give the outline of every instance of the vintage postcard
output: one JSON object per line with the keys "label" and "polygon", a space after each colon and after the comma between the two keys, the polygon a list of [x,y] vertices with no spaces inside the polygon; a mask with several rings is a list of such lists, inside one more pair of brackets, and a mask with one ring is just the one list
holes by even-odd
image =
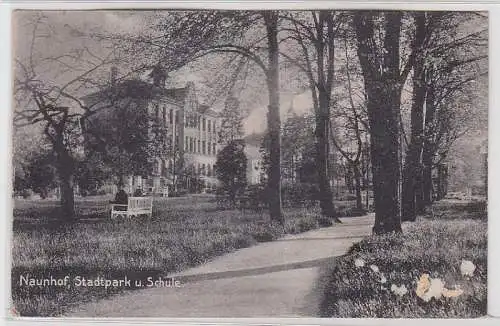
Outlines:
{"label": "vintage postcard", "polygon": [[468,318],[484,317],[487,313],[487,228],[489,13],[485,11],[323,10],[122,10],[17,10],[12,13],[12,158],[11,315],[25,317],[181,317]]}

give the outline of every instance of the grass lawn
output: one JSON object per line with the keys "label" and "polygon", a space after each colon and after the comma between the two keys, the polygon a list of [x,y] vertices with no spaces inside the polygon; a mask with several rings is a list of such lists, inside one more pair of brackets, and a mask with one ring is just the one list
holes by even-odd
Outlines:
{"label": "grass lawn", "polygon": [[231,210],[221,211],[216,209],[215,202],[207,197],[194,196],[182,198],[155,199],[152,218],[111,221],[105,211],[106,201],[101,198],[90,198],[76,202],[77,213],[82,217],[77,223],[62,225],[54,222],[52,217],[56,202],[19,200],[15,202],[12,250],[12,294],[14,306],[21,316],[57,316],[73,306],[86,301],[95,300],[122,291],[124,287],[96,287],[34,286],[20,285],[21,276],[38,279],[70,277],[73,281],[75,277],[119,279],[126,275],[128,279],[145,281],[149,277],[156,277],[202,263],[216,256],[263,241],[270,241],[288,233],[300,233],[318,227],[318,209],[285,209],[286,225],[284,229],[269,223],[267,210],[263,212]]}
{"label": "grass lawn", "polygon": [[[482,203],[467,203],[456,201],[444,201],[436,204],[428,215],[418,218],[416,222],[403,224],[404,235],[394,235],[372,236],[354,245],[346,255],[339,257],[320,280],[324,291],[320,314],[325,317],[430,318],[470,318],[484,316],[487,312],[487,222],[486,205]],[[456,296],[443,296],[431,297],[416,293],[418,284],[423,274],[428,274],[432,291],[437,290],[436,293],[447,293],[438,289],[443,287],[449,290],[459,290]],[[476,266],[472,276],[462,275],[461,266],[463,261],[470,261]],[[445,282],[443,286],[439,281]]]}

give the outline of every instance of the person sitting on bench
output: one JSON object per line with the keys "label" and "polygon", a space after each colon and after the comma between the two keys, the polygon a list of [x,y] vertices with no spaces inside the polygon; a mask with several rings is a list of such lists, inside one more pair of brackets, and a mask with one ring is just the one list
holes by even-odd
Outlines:
{"label": "person sitting on bench", "polygon": [[[119,191],[117,192],[115,196],[115,200],[110,202],[111,203],[113,204],[128,205],[128,196],[123,187],[119,187]],[[116,210],[122,211],[126,211],[128,209],[125,207],[116,207]]]}

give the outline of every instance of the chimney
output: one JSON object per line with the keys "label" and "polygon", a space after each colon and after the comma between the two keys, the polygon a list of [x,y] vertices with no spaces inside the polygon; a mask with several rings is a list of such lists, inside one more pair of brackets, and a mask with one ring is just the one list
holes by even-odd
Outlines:
{"label": "chimney", "polygon": [[114,86],[116,83],[117,78],[118,74],[118,68],[116,66],[112,66],[114,67],[111,67],[110,80],[112,86]]}

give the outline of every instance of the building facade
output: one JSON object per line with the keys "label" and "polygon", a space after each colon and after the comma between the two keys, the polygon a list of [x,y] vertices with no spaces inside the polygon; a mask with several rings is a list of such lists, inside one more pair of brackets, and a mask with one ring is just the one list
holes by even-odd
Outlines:
{"label": "building facade", "polygon": [[165,79],[157,76],[153,78],[153,83],[146,82],[138,79],[128,80],[118,83],[112,79],[116,72],[112,76],[111,84],[120,98],[111,105],[106,98],[106,91],[94,93],[83,98],[84,103],[97,113],[91,119],[106,120],[106,115],[115,110],[123,110],[122,103],[132,100],[135,104],[134,109],[146,118],[151,117],[166,127],[170,145],[168,153],[162,157],[156,157],[152,165],[152,169],[141,175],[131,175],[125,177],[125,187],[127,192],[132,193],[138,188],[147,193],[158,193],[165,194],[169,191],[177,191],[181,189],[187,191],[204,191],[215,188],[217,184],[214,169],[218,150],[217,137],[220,121],[219,114],[207,106],[199,103],[193,82],[188,82],[184,88],[165,88]]}

